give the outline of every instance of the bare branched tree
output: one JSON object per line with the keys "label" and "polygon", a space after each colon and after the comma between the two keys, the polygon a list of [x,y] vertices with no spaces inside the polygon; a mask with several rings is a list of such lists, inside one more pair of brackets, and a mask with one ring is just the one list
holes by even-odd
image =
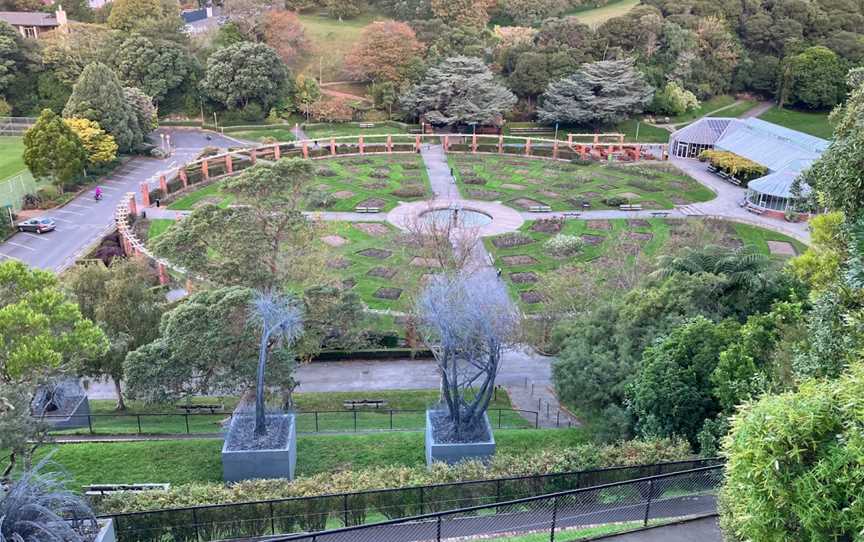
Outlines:
{"label": "bare branched tree", "polygon": [[[472,274],[454,272],[437,275],[431,279],[420,297],[417,307],[418,318],[424,341],[434,354],[440,370],[442,379],[441,392],[456,436],[477,425],[487,409],[494,391],[495,380],[503,352],[516,339],[520,317],[503,284],[490,269]],[[473,396],[468,393],[473,389]]]}
{"label": "bare branched tree", "polygon": [[302,332],[302,310],[293,298],[270,291],[263,291],[257,293],[251,304],[249,317],[261,326],[261,335],[257,373],[255,420],[255,435],[261,436],[267,433],[266,422],[264,377],[269,351],[274,347],[286,348],[295,342]]}
{"label": "bare branched tree", "polygon": [[[427,211],[418,214],[406,225],[408,237],[418,256],[425,259],[431,264],[443,270],[461,270],[466,268],[472,260],[475,247],[479,241],[479,228],[465,223],[464,217],[457,209],[437,209],[430,204]],[[435,215],[428,214],[435,211],[440,211]]]}

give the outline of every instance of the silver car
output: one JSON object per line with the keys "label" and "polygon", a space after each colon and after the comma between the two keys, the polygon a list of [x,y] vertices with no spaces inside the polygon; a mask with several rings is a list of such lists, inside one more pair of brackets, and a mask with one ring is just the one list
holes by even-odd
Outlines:
{"label": "silver car", "polygon": [[55,220],[47,217],[42,217],[38,218],[34,218],[17,223],[17,228],[19,232],[31,232],[39,234],[54,230],[56,226]]}

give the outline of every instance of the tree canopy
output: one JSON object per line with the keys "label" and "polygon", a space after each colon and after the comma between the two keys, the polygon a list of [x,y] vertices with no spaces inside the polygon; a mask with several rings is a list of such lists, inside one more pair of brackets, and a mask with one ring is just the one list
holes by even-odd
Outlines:
{"label": "tree canopy", "polygon": [[24,135],[24,148],[23,159],[30,171],[37,177],[50,177],[62,189],[63,185],[71,181],[82,172],[88,158],[86,149],[74,130],[49,108],[41,113],[36,122]]}
{"label": "tree canopy", "polygon": [[407,76],[406,69],[426,48],[416,37],[414,30],[405,23],[393,21],[379,21],[371,24],[364,28],[359,40],[354,46],[346,59],[346,68],[353,78],[359,80],[389,81],[396,82],[403,81]]}
{"label": "tree canopy", "polygon": [[229,108],[244,108],[251,102],[257,102],[265,111],[276,101],[285,90],[288,82],[288,73],[278,54],[266,44],[244,42],[227,46],[216,51],[208,59],[204,78],[200,82],[201,89],[209,98]]}

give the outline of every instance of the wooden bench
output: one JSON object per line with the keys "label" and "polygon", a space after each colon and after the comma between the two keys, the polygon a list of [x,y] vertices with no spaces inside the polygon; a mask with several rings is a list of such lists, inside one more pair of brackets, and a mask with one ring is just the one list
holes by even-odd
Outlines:
{"label": "wooden bench", "polygon": [[510,135],[526,134],[547,133],[553,133],[554,130],[547,127],[523,127],[521,128],[510,128]]}
{"label": "wooden bench", "polygon": [[359,127],[362,128],[374,128],[376,125],[373,123],[359,123]]}
{"label": "wooden bench", "polygon": [[580,212],[564,212],[563,215],[566,218],[578,218],[582,215],[581,214]]}
{"label": "wooden bench", "polygon": [[387,404],[387,400],[347,400],[343,402],[343,406],[345,409],[354,410],[358,408],[373,408],[377,409],[385,407]]}
{"label": "wooden bench", "polygon": [[665,217],[671,214],[667,211],[654,211],[656,212],[651,212],[652,217]]}
{"label": "wooden bench", "polygon": [[359,213],[378,213],[382,210],[378,207],[357,207],[356,206],[355,211]]}
{"label": "wooden bench", "polygon": [[176,409],[185,411],[187,414],[191,413],[208,411],[212,414],[223,411],[225,406],[222,404],[191,404],[189,405],[176,405]]}
{"label": "wooden bench", "polygon": [[530,206],[529,209],[530,212],[543,213],[551,212],[551,207],[547,205],[541,205],[537,206]]}
{"label": "wooden bench", "polygon": [[623,205],[619,205],[619,209],[623,211],[638,211],[642,210],[642,208],[641,204],[621,204]]}
{"label": "wooden bench", "polygon": [[86,496],[100,496],[109,495],[121,492],[159,491],[168,491],[170,488],[170,484],[164,483],[146,483],[142,484],[96,484],[83,486]]}
{"label": "wooden bench", "polygon": [[591,205],[590,201],[583,201],[581,205],[583,210],[592,208],[591,207]]}
{"label": "wooden bench", "polygon": [[712,173],[716,173],[718,172],[718,168],[713,165],[709,165],[707,169],[708,171]]}

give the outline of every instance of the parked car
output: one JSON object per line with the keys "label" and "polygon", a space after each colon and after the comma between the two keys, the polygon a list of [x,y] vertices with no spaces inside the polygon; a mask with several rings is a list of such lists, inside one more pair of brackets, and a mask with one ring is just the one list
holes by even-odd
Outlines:
{"label": "parked car", "polygon": [[56,226],[55,220],[47,217],[43,217],[39,218],[34,218],[17,223],[17,228],[19,232],[33,232],[39,234],[54,230]]}

